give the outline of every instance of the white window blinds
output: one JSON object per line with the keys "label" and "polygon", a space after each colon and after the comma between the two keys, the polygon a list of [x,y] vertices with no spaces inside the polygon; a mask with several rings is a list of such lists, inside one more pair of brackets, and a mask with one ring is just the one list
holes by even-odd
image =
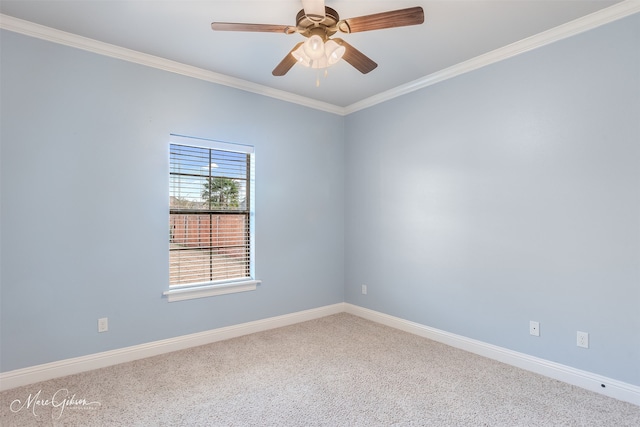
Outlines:
{"label": "white window blinds", "polygon": [[[170,287],[204,284],[208,285],[252,278],[251,187],[252,151],[250,147],[211,141],[173,137],[172,141],[178,140],[182,143],[170,143],[170,169],[169,190],[170,194],[169,247],[170,264],[169,275]],[[207,146],[183,145],[183,141],[200,143]]]}

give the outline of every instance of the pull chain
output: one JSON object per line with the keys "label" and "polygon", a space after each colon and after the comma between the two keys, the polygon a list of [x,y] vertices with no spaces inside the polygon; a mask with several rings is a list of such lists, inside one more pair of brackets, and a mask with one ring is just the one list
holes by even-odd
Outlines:
{"label": "pull chain", "polygon": [[[319,87],[320,85],[320,70],[317,71],[316,80],[316,87]],[[323,74],[325,79],[328,75],[328,69],[326,68],[324,68],[324,72]]]}

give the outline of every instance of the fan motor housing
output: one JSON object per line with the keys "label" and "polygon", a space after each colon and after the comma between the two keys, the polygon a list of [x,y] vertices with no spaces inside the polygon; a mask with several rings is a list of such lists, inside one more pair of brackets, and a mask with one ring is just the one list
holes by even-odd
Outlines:
{"label": "fan motor housing", "polygon": [[329,37],[337,32],[337,27],[336,25],[339,21],[339,16],[337,11],[329,7],[325,7],[325,17],[322,21],[316,22],[308,18],[305,13],[304,9],[299,11],[296,17],[296,25],[299,31],[299,33],[306,37],[309,37],[314,34],[318,34],[319,30],[323,30],[325,34],[325,39]]}

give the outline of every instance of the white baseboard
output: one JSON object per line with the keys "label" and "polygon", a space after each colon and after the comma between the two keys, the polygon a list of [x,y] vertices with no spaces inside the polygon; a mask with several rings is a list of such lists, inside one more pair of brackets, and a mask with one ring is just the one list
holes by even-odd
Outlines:
{"label": "white baseboard", "polygon": [[127,362],[268,330],[344,312],[458,348],[595,392],[640,406],[640,387],[606,377],[468,338],[368,309],[347,303],[340,303],[327,306],[250,322],[148,343],[44,364],[26,368],[0,373],[0,391]]}
{"label": "white baseboard", "polygon": [[99,353],[48,363],[26,368],[0,373],[0,391],[6,390],[21,386],[127,362],[193,347],[294,324],[343,312],[345,311],[344,302],[332,305],[298,312],[202,332]]}
{"label": "white baseboard", "polygon": [[363,318],[458,348],[526,370],[608,396],[640,406],[640,387],[620,381],[546,360],[440,330],[351,304],[345,303],[346,312]]}

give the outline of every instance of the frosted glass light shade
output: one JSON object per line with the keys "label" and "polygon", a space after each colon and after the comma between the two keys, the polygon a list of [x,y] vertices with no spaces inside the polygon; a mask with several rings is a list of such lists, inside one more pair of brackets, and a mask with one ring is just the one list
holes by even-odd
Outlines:
{"label": "frosted glass light shade", "polygon": [[320,58],[311,60],[311,68],[316,68],[314,69],[322,68],[326,68],[329,66],[328,62],[327,57],[323,55]]}
{"label": "frosted glass light shade", "polygon": [[298,63],[306,67],[309,67],[310,65],[311,60],[305,52],[304,47],[304,45],[302,45],[292,52],[293,57],[295,58]]}
{"label": "frosted glass light shade", "polygon": [[320,58],[325,55],[325,48],[323,39],[317,35],[313,35],[307,39],[303,44],[304,50],[308,57],[313,60],[316,60]]}
{"label": "frosted glass light shade", "polygon": [[336,63],[341,59],[347,49],[333,40],[328,40],[325,44],[325,53],[327,60],[328,65],[332,65]]}
{"label": "frosted glass light shade", "polygon": [[[319,36],[312,36],[299,47],[293,51],[291,53],[298,63],[306,67],[314,68],[315,69],[326,68],[340,61],[346,50],[345,47],[332,40],[328,40],[325,44]],[[309,42],[313,37],[318,37],[310,43]],[[317,54],[318,51],[322,51],[320,55]],[[309,52],[313,53],[313,56],[309,55]],[[319,39],[320,45],[316,44]],[[308,43],[312,45],[310,48],[307,44]]]}

